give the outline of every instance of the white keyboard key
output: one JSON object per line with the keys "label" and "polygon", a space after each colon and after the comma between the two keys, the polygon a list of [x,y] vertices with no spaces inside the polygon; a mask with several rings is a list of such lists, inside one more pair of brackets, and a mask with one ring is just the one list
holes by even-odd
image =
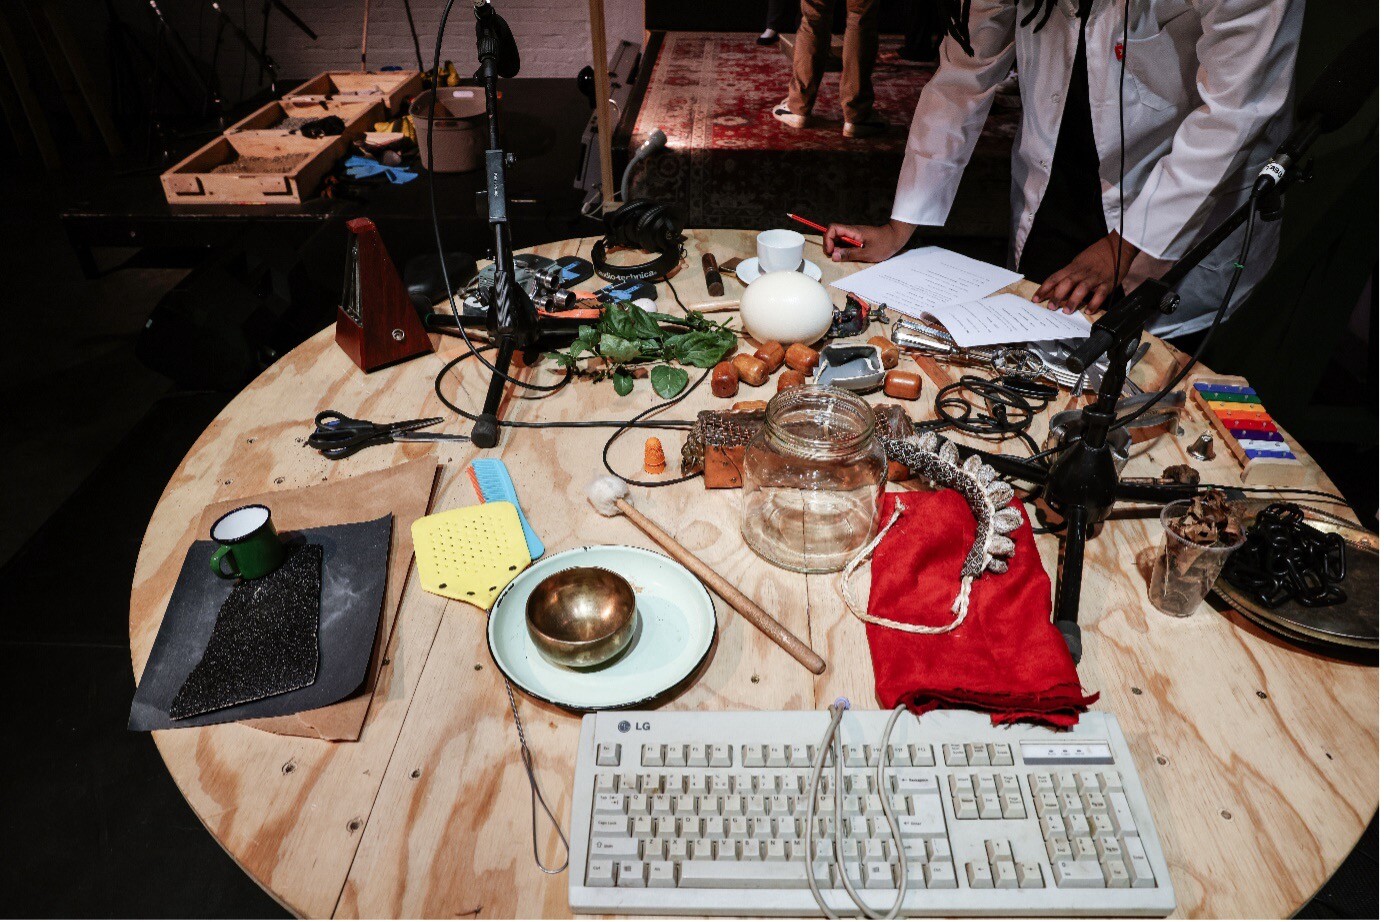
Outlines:
{"label": "white keyboard key", "polygon": [[983,861],[966,862],[966,873],[968,884],[972,889],[992,889],[994,885],[994,879],[990,865]]}
{"label": "white keyboard key", "polygon": [[1103,888],[1105,884],[1104,874],[1098,862],[1094,861],[1063,861],[1054,862],[1054,876],[1058,888]]}
{"label": "white keyboard key", "polygon": [[618,785],[617,776],[613,773],[601,773],[596,776],[595,783],[595,792],[599,794],[605,793],[610,794],[618,793]]}
{"label": "white keyboard key", "polygon": [[905,865],[905,871],[910,888],[926,888],[926,878],[924,870],[924,862],[920,861],[907,861]]}
{"label": "white keyboard key", "polygon": [[702,833],[702,819],[695,817],[681,817],[677,819],[677,835],[682,838],[691,839],[700,838]]}
{"label": "white keyboard key", "polygon": [[1110,811],[1109,815],[1112,826],[1115,832],[1122,835],[1137,835],[1138,830],[1126,794],[1116,792],[1107,795]]}
{"label": "white keyboard key", "polygon": [[986,744],[982,743],[969,743],[964,745],[967,759],[967,764],[974,766],[986,766],[990,764],[989,752]]}
{"label": "white keyboard key", "polygon": [[950,860],[946,861],[933,861],[924,866],[924,870],[927,881],[927,888],[932,889],[954,889],[958,886],[954,868]]}
{"label": "white keyboard key", "polygon": [[754,889],[763,888],[793,888],[806,887],[806,870],[801,862],[773,862],[691,861],[683,864],[680,870],[680,883],[681,887],[698,888]]}
{"label": "white keyboard key", "polygon": [[1131,886],[1135,888],[1151,888],[1156,886],[1154,874],[1149,861],[1145,858],[1135,858],[1128,862],[1127,867],[1131,880]]}
{"label": "white keyboard key", "polygon": [[1092,836],[1097,838],[1101,836],[1112,835],[1116,833],[1111,817],[1103,814],[1096,814],[1089,817],[1090,828]]}
{"label": "white keyboard key", "polygon": [[1056,795],[1052,793],[1042,793],[1035,795],[1035,812],[1040,816],[1056,815],[1060,816],[1061,812],[1060,805]]}
{"label": "white keyboard key", "polygon": [[621,793],[629,794],[638,793],[639,775],[633,772],[623,772],[618,777],[618,791]]}
{"label": "white keyboard key", "polygon": [[1105,877],[1106,886],[1110,888],[1129,888],[1131,884],[1131,876],[1123,863],[1117,860],[1101,864]]}
{"label": "white keyboard key", "polygon": [[987,860],[992,864],[998,861],[1013,861],[1014,858],[1011,845],[1008,840],[987,840],[985,844]]}
{"label": "white keyboard key", "polygon": [[608,860],[591,860],[588,865],[586,881],[586,885],[590,887],[612,887],[616,886],[615,864]]}
{"label": "white keyboard key", "polygon": [[632,823],[631,834],[636,838],[647,838],[653,836],[653,817],[646,815],[640,815],[633,818]]}
{"label": "white keyboard key", "polygon": [[892,766],[901,767],[912,767],[912,753],[909,745],[905,744],[891,744],[888,748],[888,764]]}
{"label": "white keyboard key", "polygon": [[1112,835],[1105,835],[1096,839],[1096,849],[1098,858],[1103,862],[1110,860],[1118,860],[1123,861],[1124,851],[1119,838]]}
{"label": "white keyboard key", "polygon": [[1085,815],[1078,812],[1066,814],[1063,819],[1067,835],[1072,838],[1089,835],[1090,829],[1089,823]]}
{"label": "white keyboard key", "polygon": [[640,793],[646,795],[654,795],[662,792],[663,777],[660,773],[654,772],[646,772],[641,774],[639,783]]}
{"label": "white keyboard key", "polygon": [[661,744],[643,744],[641,752],[641,764],[646,767],[663,767],[663,748]]}
{"label": "white keyboard key", "polygon": [[713,858],[713,844],[712,840],[706,839],[692,841],[689,857],[693,861],[710,860]]}
{"label": "white keyboard key", "polygon": [[963,767],[967,765],[966,747],[962,744],[943,744],[943,760],[945,765],[954,767],[959,766]]}
{"label": "white keyboard key", "polygon": [[1063,818],[1056,814],[1050,814],[1039,817],[1040,830],[1045,840],[1050,840],[1056,838],[1067,839],[1067,831]]}
{"label": "white keyboard key", "polygon": [[789,766],[797,768],[809,768],[813,766],[812,750],[808,745],[802,744],[790,746],[789,755]]}
{"label": "white keyboard key", "polygon": [[1081,799],[1083,806],[1083,812],[1090,814],[1103,814],[1109,811],[1108,803],[1105,796],[1098,792],[1092,793],[1088,792],[1081,795]]}
{"label": "white keyboard key", "polygon": [[928,845],[928,857],[930,861],[945,862],[950,862],[952,859],[952,851],[949,839],[941,837],[936,837],[929,840]]}
{"label": "white keyboard key", "polygon": [[1017,889],[1019,885],[1016,863],[1007,860],[995,862],[993,867],[994,885],[996,889]]}
{"label": "white keyboard key", "polygon": [[652,815],[656,817],[665,816],[672,816],[673,810],[673,797],[668,794],[654,794],[650,799],[650,811]]}
{"label": "white keyboard key", "polygon": [[747,838],[735,841],[736,852],[741,861],[759,862],[763,856],[763,843],[757,840]]}
{"label": "white keyboard key", "polygon": [[1043,888],[1045,884],[1040,866],[1037,862],[1024,862],[1017,865],[1018,879],[1020,888],[1026,889],[1031,888]]}
{"label": "white keyboard key", "polygon": [[979,807],[979,815],[981,819],[999,819],[1003,817],[1003,813],[999,799],[997,795],[992,793],[986,793],[981,795],[978,801]]}
{"label": "white keyboard key", "polygon": [[844,869],[845,875],[856,889],[863,889],[865,885],[864,880],[864,871],[860,864],[853,862],[845,865]]}
{"label": "white keyboard key", "polygon": [[979,810],[977,801],[973,796],[965,795],[957,795],[953,800],[953,808],[956,818],[960,820],[979,818]]}
{"label": "white keyboard key", "polygon": [[1079,861],[1094,861],[1098,858],[1094,842],[1094,840],[1087,836],[1079,836],[1071,839],[1072,846],[1075,859]]}
{"label": "white keyboard key", "polygon": [[1012,766],[1014,763],[1011,747],[1007,744],[993,744],[989,746],[991,758],[990,764],[996,766]]}
{"label": "white keyboard key", "polygon": [[675,816],[682,817],[690,817],[695,815],[697,811],[697,797],[691,794],[679,794],[673,800],[673,812]]}
{"label": "white keyboard key", "polygon": [[999,791],[1002,795],[1008,793],[1016,793],[1023,794],[1018,775],[1014,773],[1000,773],[996,778]]}
{"label": "white keyboard key", "polygon": [[667,857],[666,843],[662,839],[656,838],[649,838],[641,841],[640,846],[640,855],[644,861],[662,860]]}
{"label": "white keyboard key", "polygon": [[782,768],[787,766],[789,762],[789,747],[785,745],[771,745],[767,747],[766,760],[766,764],[770,767]]}
{"label": "white keyboard key", "polygon": [[686,767],[686,752],[685,747],[679,744],[670,744],[665,746],[663,766],[667,767],[675,767],[677,768]]}
{"label": "white keyboard key", "polygon": [[1121,777],[1118,772],[1112,771],[1104,771],[1100,773],[1101,781],[1101,791],[1108,795],[1114,793],[1122,793],[1124,789],[1123,783]]}
{"label": "white keyboard key", "polygon": [[765,762],[764,747],[761,745],[744,745],[742,748],[742,765],[747,768],[761,768],[765,767]]}
{"label": "white keyboard key", "polygon": [[843,764],[848,768],[866,767],[867,763],[867,758],[864,745],[847,745],[842,747],[843,757]]}
{"label": "white keyboard key", "polygon": [[619,872],[618,887],[641,888],[645,886],[645,868],[643,863],[639,861],[622,861],[619,865]]}
{"label": "white keyboard key", "polygon": [[1026,819],[1027,813],[1022,795],[1016,792],[1009,792],[1002,795],[1001,802],[1002,813],[1005,819]]}
{"label": "white keyboard key", "polygon": [[605,838],[592,839],[590,843],[590,853],[593,858],[613,860],[628,858],[637,858],[639,854],[639,840],[631,837],[611,837]]}
{"label": "white keyboard key", "polygon": [[936,792],[938,788],[935,774],[929,772],[913,769],[901,769],[893,773],[893,788],[895,793],[904,794]]}
{"label": "white keyboard key", "polygon": [[786,861],[790,859],[789,850],[789,843],[783,839],[772,839],[765,845],[764,856],[765,861]]}
{"label": "white keyboard key", "polygon": [[674,874],[674,863],[670,861],[655,861],[649,863],[647,869],[647,887],[666,887],[671,888],[676,886]]}
{"label": "white keyboard key", "polygon": [[727,744],[713,744],[710,748],[710,755],[709,759],[710,767],[717,768],[728,768],[732,767],[732,752],[731,747]]}
{"label": "white keyboard key", "polygon": [[1076,775],[1071,772],[1059,772],[1054,774],[1054,783],[1058,793],[1069,793],[1078,794]]}
{"label": "white keyboard key", "polygon": [[912,752],[912,763],[914,767],[931,767],[935,765],[932,744],[911,744],[910,748]]}
{"label": "white keyboard key", "polygon": [[696,839],[687,837],[679,837],[668,842],[666,846],[665,854],[669,861],[678,862],[689,859],[691,851],[692,842]]}
{"label": "white keyboard key", "polygon": [[891,865],[883,860],[867,861],[864,867],[864,885],[866,889],[892,889],[895,885],[894,878]]}
{"label": "white keyboard key", "polygon": [[619,744],[611,743],[603,743],[598,745],[597,749],[596,764],[599,766],[607,766],[618,767],[620,763],[621,748]]}
{"label": "white keyboard key", "polygon": [[1063,837],[1056,837],[1048,840],[1046,844],[1047,851],[1050,861],[1054,863],[1061,860],[1072,860],[1074,857],[1069,840]]}
{"label": "white keyboard key", "polygon": [[1059,795],[1059,803],[1061,807],[1061,811],[1064,815],[1084,813],[1084,805],[1079,794],[1068,792]]}
{"label": "white keyboard key", "polygon": [[704,744],[689,744],[687,748],[686,763],[689,767],[704,768],[709,767],[709,758],[708,747]]}
{"label": "white keyboard key", "polygon": [[1044,773],[1030,773],[1027,778],[1031,792],[1035,797],[1045,793],[1056,793],[1054,784],[1051,775]]}
{"label": "white keyboard key", "polygon": [[626,799],[624,795],[616,794],[597,794],[592,808],[595,815],[618,815],[623,816],[625,813]]}
{"label": "white keyboard key", "polygon": [[630,819],[623,816],[606,816],[594,816],[591,831],[592,837],[627,837],[630,833]]}

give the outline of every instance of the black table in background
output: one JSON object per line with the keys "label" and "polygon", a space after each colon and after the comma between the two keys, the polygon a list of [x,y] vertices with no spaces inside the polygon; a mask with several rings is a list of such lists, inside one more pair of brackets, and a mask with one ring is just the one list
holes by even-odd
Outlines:
{"label": "black table in background", "polygon": [[[304,260],[338,251],[333,263],[345,250],[344,222],[362,214],[374,220],[397,265],[433,246],[426,172],[402,187],[384,183],[367,187],[359,201],[317,198],[299,205],[229,206],[174,206],[165,201],[157,169],[137,174],[77,179],[60,219],[88,277],[99,273],[93,251],[102,247],[141,248],[139,262],[144,265],[185,266],[189,252],[247,245],[302,252]],[[579,234],[581,193],[571,185],[577,172],[582,133],[592,109],[570,79],[520,78],[501,82],[504,145],[517,159],[509,174],[512,230],[517,247]],[[440,174],[436,177],[438,205],[446,248],[480,255],[489,250],[488,229],[475,201],[484,188],[482,170],[461,174]],[[185,156],[199,144],[193,143],[178,156]]]}

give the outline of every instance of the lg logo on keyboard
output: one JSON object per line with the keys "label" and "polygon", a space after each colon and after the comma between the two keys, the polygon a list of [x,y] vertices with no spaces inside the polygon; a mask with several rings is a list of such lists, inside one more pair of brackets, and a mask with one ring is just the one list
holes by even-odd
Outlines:
{"label": "lg logo on keyboard", "polygon": [[647,731],[651,729],[650,721],[640,722],[632,724],[626,720],[621,720],[617,725],[618,732],[627,733],[632,729],[640,731]]}

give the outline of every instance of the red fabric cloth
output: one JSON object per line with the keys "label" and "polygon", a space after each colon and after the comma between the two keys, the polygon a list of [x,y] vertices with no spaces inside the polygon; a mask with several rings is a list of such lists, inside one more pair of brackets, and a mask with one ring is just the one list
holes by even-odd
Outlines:
{"label": "red fabric cloth", "polygon": [[[1065,642],[1051,622],[1051,584],[1041,562],[1026,514],[1022,525],[1010,535],[1017,547],[1005,574],[987,573],[972,583],[967,619],[953,631],[942,634],[913,634],[874,624],[866,625],[880,704],[890,709],[904,703],[917,714],[945,706],[989,711],[995,724],[1026,720],[1069,728],[1099,695],[1085,695]],[[882,528],[892,516],[896,503],[903,502],[906,509],[873,552],[869,614],[903,623],[945,626],[955,619],[951,607],[960,589],[960,568],[976,534],[976,522],[963,496],[951,490],[884,494],[879,522]]]}

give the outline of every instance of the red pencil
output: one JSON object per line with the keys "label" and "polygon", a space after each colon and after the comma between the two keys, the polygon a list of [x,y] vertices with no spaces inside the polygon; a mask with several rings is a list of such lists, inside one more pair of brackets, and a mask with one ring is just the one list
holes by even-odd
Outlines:
{"label": "red pencil", "polygon": [[[788,213],[787,217],[806,226],[825,234],[828,228],[817,223],[792,213]],[[852,236],[842,234],[838,236],[839,240],[853,247],[859,248],[865,245],[863,241]]]}

